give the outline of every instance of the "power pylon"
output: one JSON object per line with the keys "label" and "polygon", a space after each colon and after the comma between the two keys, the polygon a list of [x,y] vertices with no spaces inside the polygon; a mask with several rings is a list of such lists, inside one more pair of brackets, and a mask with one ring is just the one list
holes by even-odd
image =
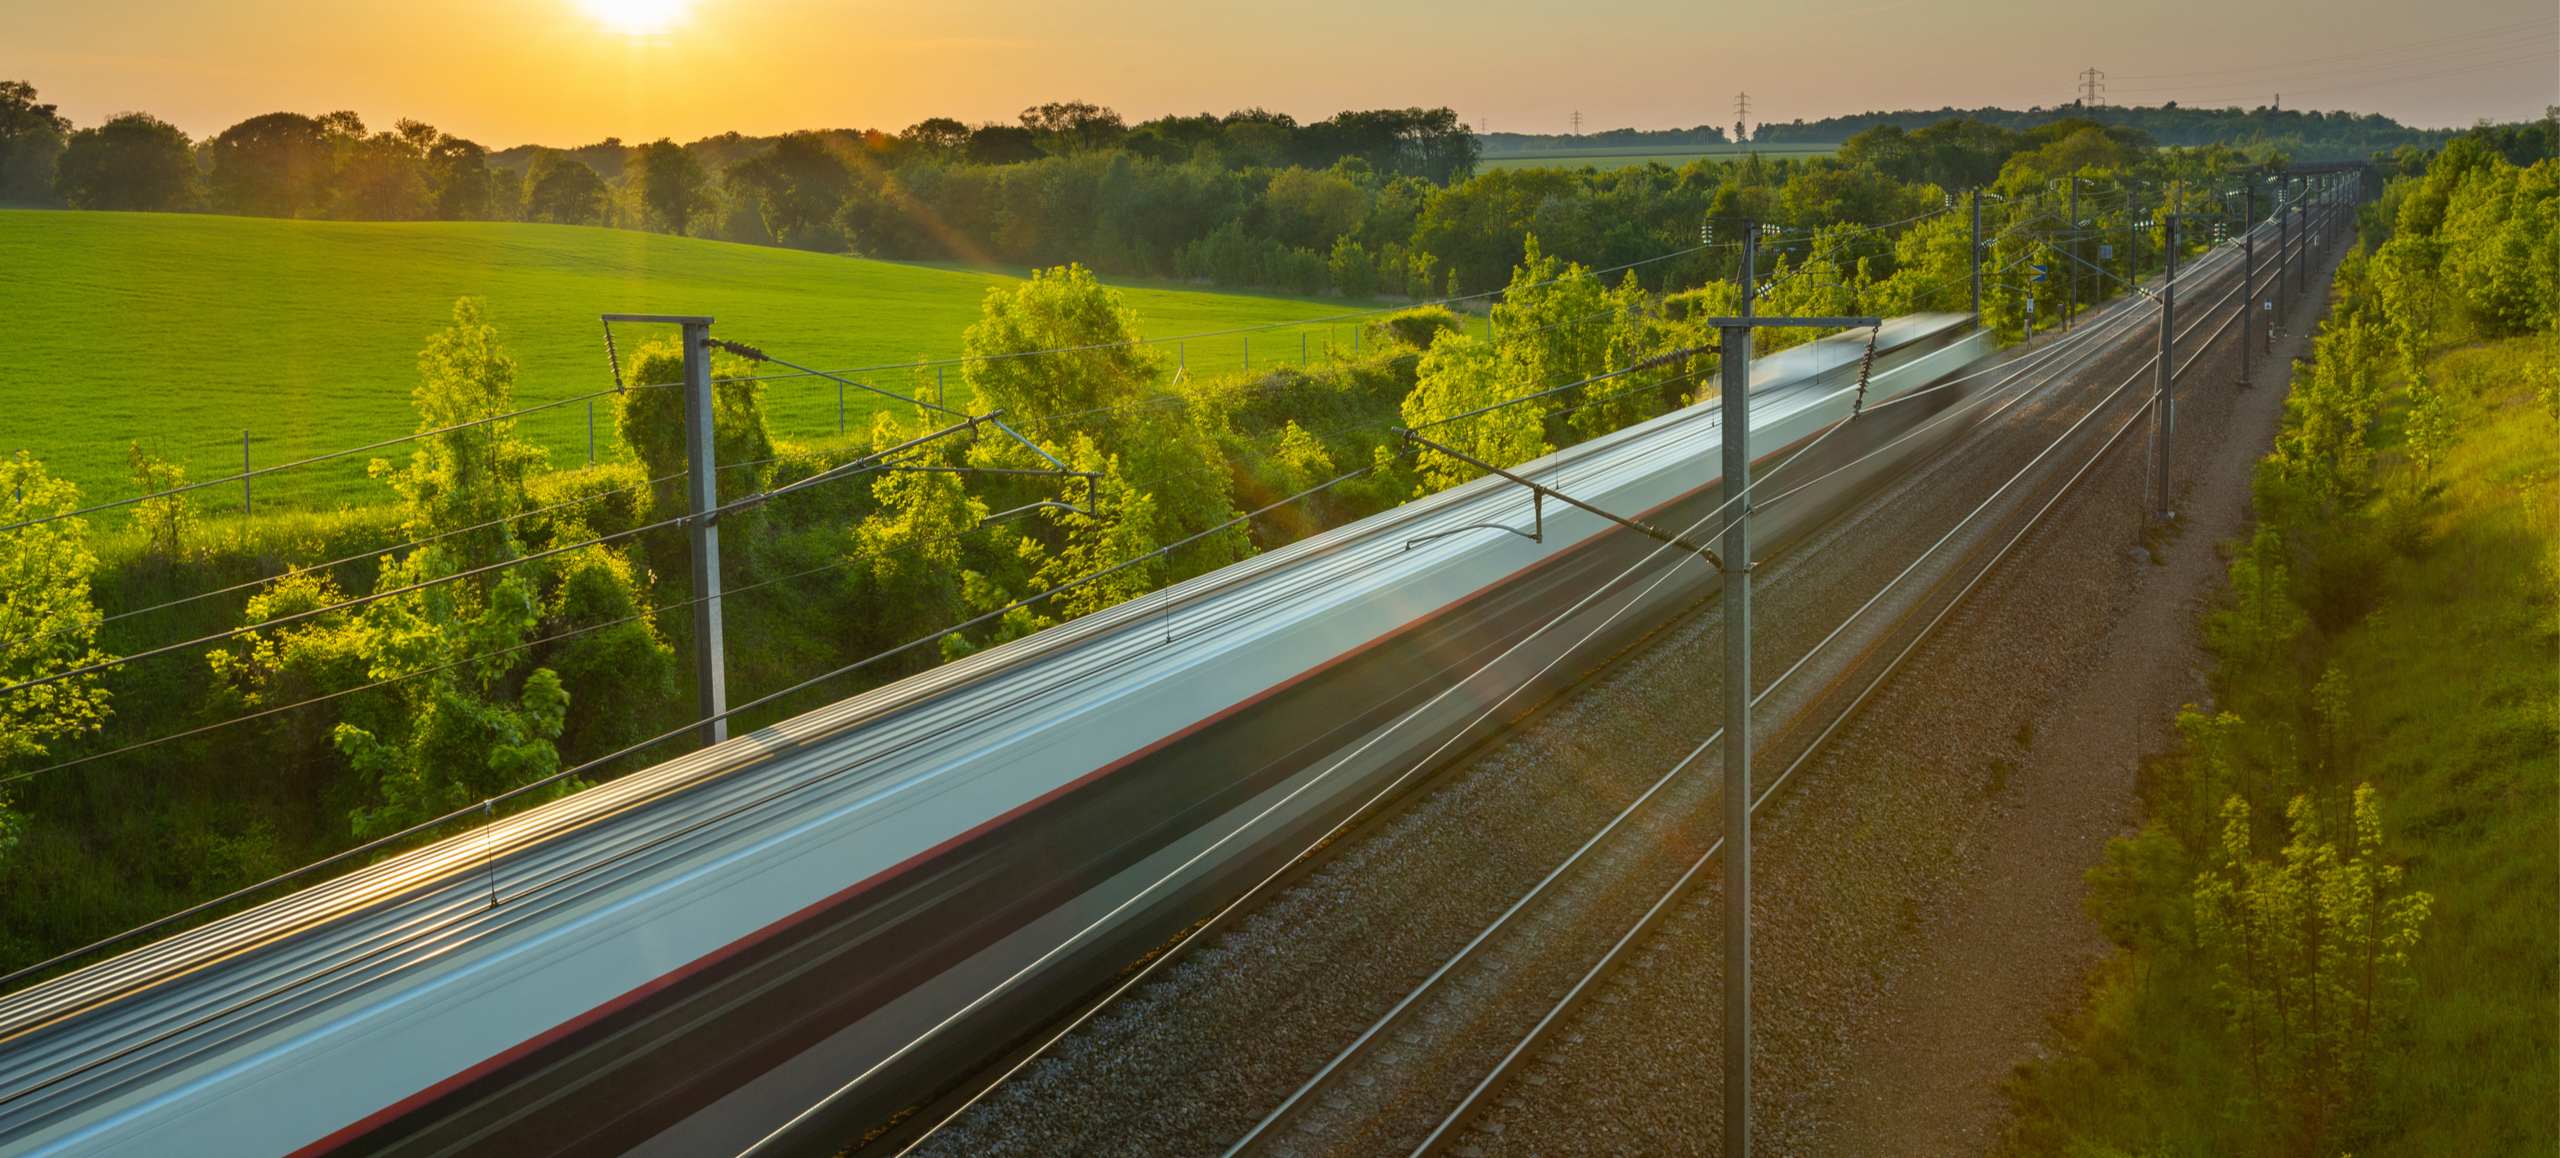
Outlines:
{"label": "power pylon", "polygon": [[2084,69],[2079,75],[2080,79],[2079,89],[2081,102],[2084,107],[2104,107],[2104,72],[2092,67]]}
{"label": "power pylon", "polygon": [[1572,136],[1578,137],[1582,135],[1582,113],[1578,110],[1572,111],[1569,118]]}
{"label": "power pylon", "polygon": [[1734,139],[1737,144],[1747,141],[1748,137],[1745,127],[1745,121],[1749,112],[1749,97],[1746,91],[1737,94],[1735,102],[1735,111],[1736,119],[1734,131]]}

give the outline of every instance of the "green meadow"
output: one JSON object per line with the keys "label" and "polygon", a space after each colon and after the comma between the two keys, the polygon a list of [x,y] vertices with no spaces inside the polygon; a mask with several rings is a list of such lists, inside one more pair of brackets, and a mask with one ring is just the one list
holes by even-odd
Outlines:
{"label": "green meadow", "polygon": [[[519,364],[518,402],[527,406],[612,386],[599,315],[607,312],[712,314],[717,334],[805,365],[830,370],[954,357],[988,289],[1014,281],[1007,273],[902,264],[601,228],[482,222],[368,223],[201,216],[0,209],[0,314],[9,320],[13,346],[0,390],[0,454],[30,449],[96,501],[131,494],[126,452],[135,439],[204,480],[240,471],[244,429],[252,465],[270,465],[410,433],[416,352],[464,294],[484,299]],[[1209,292],[1144,283],[1124,287],[1144,333],[1154,339],[1266,324],[1285,329],[1168,343],[1164,356],[1198,369],[1299,358],[1301,343],[1350,342],[1352,322],[1317,323],[1360,308],[1337,301]],[[256,480],[259,507],[328,507],[387,496],[357,459]],[[837,384],[805,378],[772,382],[767,403],[778,435],[832,434],[838,421]],[[526,418],[522,429],[565,467],[587,457],[587,406],[572,403]],[[934,373],[899,370],[863,375],[889,389],[934,388]],[[846,390],[846,422],[858,431],[887,398]],[[673,335],[668,327],[616,326],[621,351]],[[238,509],[239,490],[226,485],[199,496],[208,512]],[[598,453],[613,453],[608,407],[596,406]],[[955,366],[941,384],[955,404],[967,396]]]}

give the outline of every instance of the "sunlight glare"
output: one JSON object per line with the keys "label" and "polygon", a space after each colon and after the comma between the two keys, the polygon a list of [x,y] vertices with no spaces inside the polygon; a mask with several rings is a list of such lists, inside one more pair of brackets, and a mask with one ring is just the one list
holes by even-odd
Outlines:
{"label": "sunlight glare", "polygon": [[590,16],[609,28],[627,35],[648,35],[667,31],[686,17],[686,0],[577,0],[577,5]]}

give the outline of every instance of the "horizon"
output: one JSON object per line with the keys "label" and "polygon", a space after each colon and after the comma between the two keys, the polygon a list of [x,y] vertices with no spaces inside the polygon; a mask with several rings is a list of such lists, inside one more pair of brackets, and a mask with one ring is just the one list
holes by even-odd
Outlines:
{"label": "horizon", "polygon": [[[2527,0],[2462,0],[2460,25],[2367,0],[2302,29],[2279,0],[2216,6],[2181,0],[2099,52],[2051,43],[2076,30],[2026,24],[1999,38],[1970,37],[1970,23],[1937,19],[1887,27],[1867,18],[1913,12],[1910,0],[1799,9],[1755,21],[1754,45],[1824,43],[1856,80],[1795,64],[1810,52],[1743,55],[1706,41],[1697,61],[1680,58],[1676,33],[1627,50],[1574,35],[1534,37],[1552,18],[1523,0],[1459,21],[1414,12],[1353,16],[1347,0],[1313,0],[1318,11],[1254,37],[1251,18],[1134,0],[1128,11],[1163,16],[1152,37],[1101,35],[1069,13],[1030,10],[1018,0],[969,0],[907,15],[896,36],[861,38],[875,4],[844,6],[808,0],[445,0],[398,28],[328,10],[313,0],[258,0],[225,14],[175,10],[149,0],[105,0],[79,9],[21,14],[22,35],[0,49],[0,77],[26,80],[83,127],[127,111],[150,112],[200,140],[262,112],[354,110],[375,128],[410,117],[499,149],[830,129],[898,130],[932,115],[998,122],[1043,101],[1089,100],[1130,120],[1261,107],[1313,122],[1347,109],[1449,106],[1476,132],[1566,136],[1577,111],[1588,132],[1731,126],[1736,92],[1750,92],[1752,126],[1860,113],[2070,106],[2082,67],[2107,72],[2101,97],[2114,106],[2252,109],[2267,106],[2381,115],[2423,130],[2535,119],[2560,100],[2560,16]],[[2176,43],[2205,11],[2220,13],[2239,36],[2199,47]],[[2271,62],[2246,63],[2248,29],[2279,28],[2288,50]],[[1699,17],[1646,0],[1614,4],[1684,31]],[[1978,4],[1977,23],[2005,27],[2019,0]],[[1431,36],[1452,43],[1444,54],[1378,59]],[[783,32],[831,16],[852,41]],[[1292,68],[1290,48],[1334,54],[1324,69]],[[1879,76],[1853,62],[1889,53],[1903,63]],[[1006,37],[934,35],[993,23]],[[1547,75],[1548,84],[1518,84],[1522,70]],[[688,71],[711,81],[669,81]]]}

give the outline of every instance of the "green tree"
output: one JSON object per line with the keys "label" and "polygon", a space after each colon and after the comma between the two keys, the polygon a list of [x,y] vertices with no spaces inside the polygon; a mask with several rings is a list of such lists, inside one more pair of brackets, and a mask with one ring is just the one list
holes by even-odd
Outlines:
{"label": "green tree", "polygon": [[[965,476],[944,469],[881,472],[869,486],[877,509],[857,523],[852,534],[849,583],[856,605],[863,608],[869,649],[894,646],[934,626],[954,623],[970,616],[972,593],[988,594],[987,578],[969,567],[961,536],[986,520],[988,504],[968,492]],[[912,426],[885,412],[875,416],[872,434],[873,449],[884,449],[933,428],[930,416],[920,415]],[[946,441],[904,461],[908,464],[949,468],[962,465]],[[998,597],[989,607],[1011,601]]]}
{"label": "green tree", "polygon": [[732,195],[755,208],[768,235],[778,244],[825,251],[842,250],[845,242],[835,223],[853,185],[851,169],[822,134],[811,132],[785,134],[763,153],[727,168],[724,179]]}
{"label": "green tree", "polygon": [[177,563],[186,557],[198,521],[189,495],[183,491],[187,478],[183,465],[170,462],[146,451],[138,441],[129,444],[129,470],[138,492],[145,497],[131,508],[132,522],[164,567]]}
{"label": "green tree", "polygon": [[443,134],[427,149],[424,162],[436,219],[445,220],[477,220],[495,217],[493,177],[487,163],[487,149],[474,141]]}
{"label": "green tree", "polygon": [[47,204],[54,199],[56,165],[71,131],[71,122],[57,112],[56,106],[39,101],[36,87],[24,81],[0,81],[0,203]]}
{"label": "green tree", "polygon": [[1368,211],[1369,195],[1365,189],[1338,171],[1313,171],[1292,167],[1272,175],[1262,197],[1263,235],[1286,245],[1323,251],[1332,249],[1336,239],[1357,229]]}
{"label": "green tree", "polygon": [[[673,657],[643,613],[646,578],[620,554],[598,545],[527,559],[537,548],[574,545],[589,534],[577,523],[537,518],[527,482],[543,465],[545,452],[518,436],[511,418],[515,368],[477,302],[466,298],[420,356],[420,383],[412,393],[421,432],[405,467],[377,460],[373,470],[401,496],[404,534],[424,544],[381,562],[374,600],[356,608],[310,615],[338,600],[333,587],[318,576],[290,576],[251,602],[249,622],[294,621],[251,634],[210,657],[221,683],[249,705],[294,701],[319,692],[350,692],[326,742],[355,774],[357,802],[348,819],[359,837],[389,832],[540,778],[559,769],[564,734],[605,748],[657,709],[672,689]],[[591,698],[579,732],[569,729],[572,689]]]}
{"label": "green tree", "polygon": [[[351,711],[334,733],[335,745],[375,792],[375,803],[358,809],[353,820],[359,836],[390,831],[554,772],[569,699],[558,675],[547,668],[527,668],[521,652],[497,653],[529,642],[540,620],[539,574],[517,566],[378,600],[361,608],[358,648],[376,679],[461,664],[398,684],[368,712]],[[383,565],[376,588],[384,593],[520,558],[526,553],[515,519],[531,507],[525,481],[544,459],[541,449],[516,437],[512,420],[482,421],[512,409],[515,368],[477,302],[465,298],[455,306],[452,326],[432,339],[420,357],[420,384],[412,394],[423,433],[405,468],[375,467],[404,499],[404,532],[416,538],[446,536]]]}
{"label": "green tree", "polygon": [[[974,396],[1007,413],[1017,423],[1043,417],[1124,407],[1135,401],[1161,373],[1160,356],[1138,343],[1136,316],[1083,265],[1070,265],[1034,271],[1025,283],[988,290],[979,320],[965,332],[963,376]],[[1060,352],[1033,356],[1021,355],[1046,349]]]}
{"label": "green tree", "polygon": [[536,154],[527,171],[524,182],[525,215],[528,220],[573,225],[592,225],[603,221],[608,191],[601,177],[582,160],[558,150],[544,150]]}
{"label": "green tree", "polygon": [[333,114],[328,118],[315,118],[296,113],[280,112],[254,117],[226,129],[209,143],[206,150],[210,157],[209,194],[213,207],[222,212],[286,218],[311,215],[327,205],[335,177],[336,145],[347,136],[361,133],[363,125],[350,114]]}
{"label": "green tree", "polygon": [[[67,516],[81,505],[76,486],[52,476],[26,451],[0,461],[0,526],[44,518],[52,521],[0,532],[0,685],[47,679],[106,659],[93,645],[102,618],[92,601],[91,580],[97,566],[84,517]],[[0,693],[0,769],[47,757],[56,743],[96,733],[108,714],[109,695],[94,672]],[[0,792],[0,863],[4,863],[20,825]]]}
{"label": "green tree", "polygon": [[640,147],[634,158],[639,194],[648,225],[658,230],[680,236],[686,235],[697,218],[706,215],[713,206],[705,170],[687,150],[665,137]]}
{"label": "green tree", "polygon": [[1347,234],[1334,239],[1328,263],[1329,272],[1334,289],[1346,298],[1365,299],[1374,295],[1377,288],[1377,268],[1366,248]]}
{"label": "green tree", "polygon": [[58,165],[57,190],[64,201],[76,209],[171,211],[192,207],[195,195],[196,172],[187,136],[175,127],[146,114],[128,113],[72,135]]}
{"label": "green tree", "polygon": [[2304,1153],[2333,1153],[2356,1137],[2355,1113],[2370,1103],[2374,1082],[2414,990],[2409,957],[2433,902],[2430,894],[2405,888],[2403,869],[2384,860],[2379,798],[2369,784],[2354,791],[2350,839],[2342,846],[2327,840],[2310,797],[2296,796],[2286,809],[2289,837],[2277,859],[2259,859],[2252,850],[2251,808],[2236,795],[2225,804],[2223,833],[2214,869],[2199,876],[2193,890],[2198,939],[2213,967],[2229,1033],[2249,1081],[2240,1099],[2262,1108],[2279,1124],[2282,1138]]}
{"label": "green tree", "polygon": [[[684,358],[679,343],[669,340],[645,345],[630,362],[629,388],[616,396],[613,403],[617,434],[652,480],[658,480],[651,511],[651,521],[670,519],[690,509],[683,475],[687,470]],[[714,458],[722,466],[717,493],[725,503],[762,491],[772,481],[775,447],[763,407],[763,387],[750,362],[717,352],[710,368],[713,381]],[[736,521],[750,524],[756,515],[750,512]]]}
{"label": "green tree", "polygon": [[1030,131],[1043,148],[1052,153],[1084,152],[1106,148],[1118,142],[1126,133],[1126,127],[1119,113],[1084,101],[1046,103],[1024,109],[1018,118],[1023,128]]}
{"label": "green tree", "polygon": [[[1502,357],[1493,344],[1473,335],[1451,333],[1440,336],[1422,356],[1416,386],[1399,408],[1406,426],[1417,428],[1532,391],[1521,363]],[[1481,460],[1509,467],[1548,453],[1543,410],[1533,402],[1433,426],[1426,435]],[[1417,495],[1436,492],[1479,477],[1483,472],[1465,461],[1425,448],[1416,458]]]}
{"label": "green tree", "polygon": [[387,221],[418,220],[433,217],[436,205],[426,158],[439,136],[432,127],[414,120],[401,120],[392,131],[350,137],[338,142],[330,193],[329,213],[338,219]]}

